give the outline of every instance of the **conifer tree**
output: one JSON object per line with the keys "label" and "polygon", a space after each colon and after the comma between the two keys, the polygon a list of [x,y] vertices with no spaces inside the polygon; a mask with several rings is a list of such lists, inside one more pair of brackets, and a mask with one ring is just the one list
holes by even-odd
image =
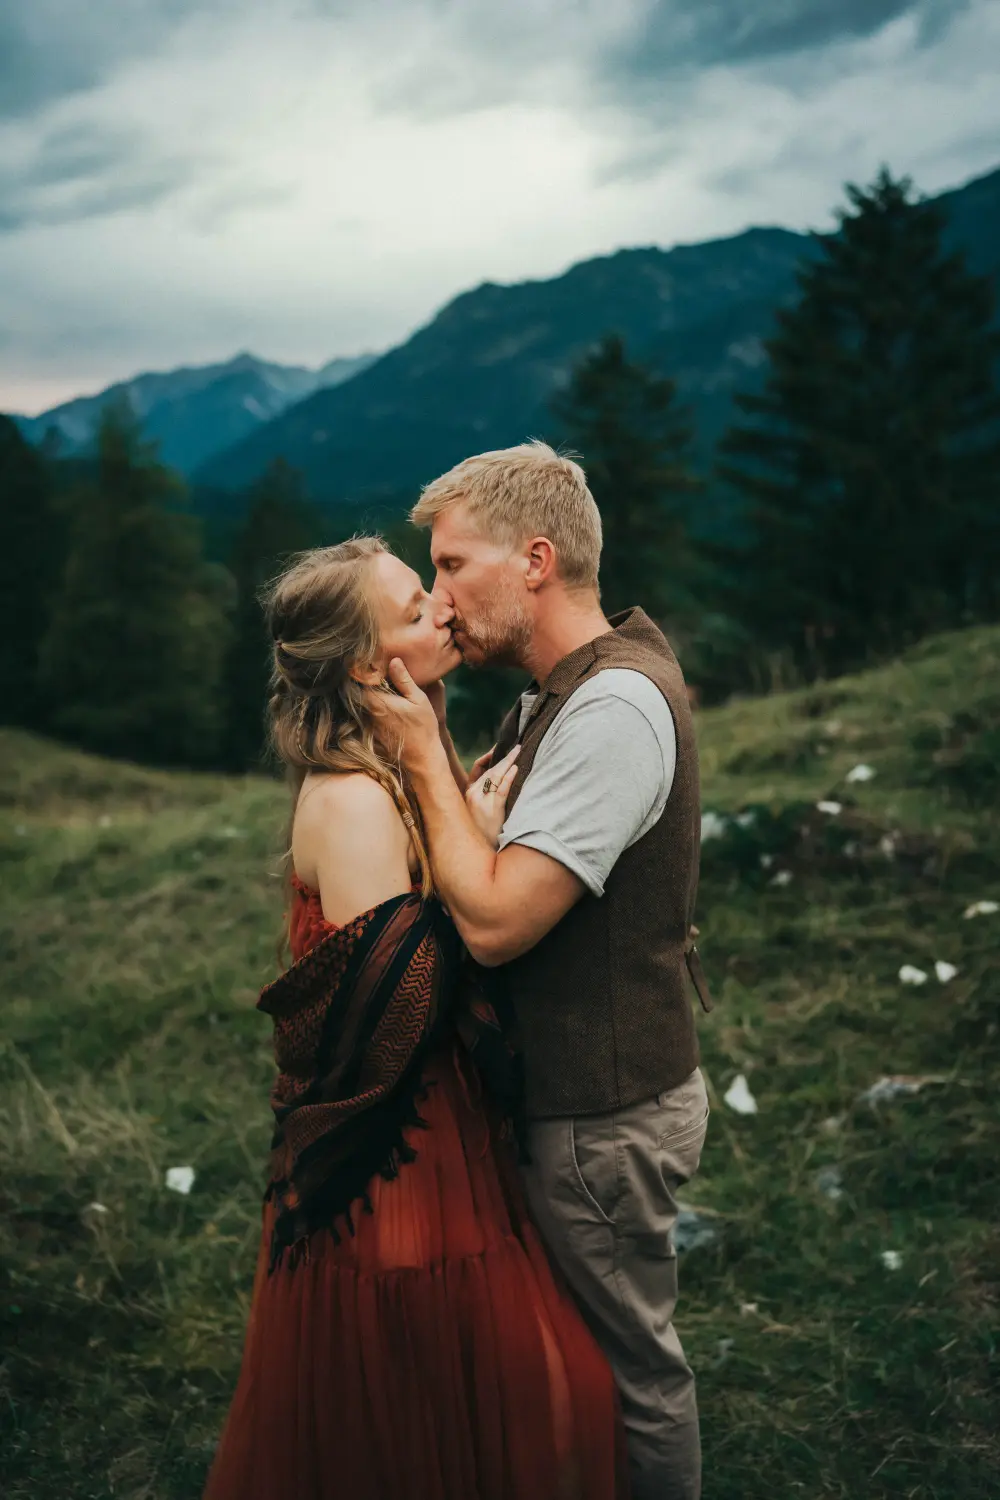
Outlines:
{"label": "conifer tree", "polygon": [[771,365],[762,394],[737,399],[749,422],[733,427],[723,441],[721,471],[746,499],[746,545],[730,554],[733,608],[766,650],[782,651],[807,675],[839,671],[894,651],[929,631],[956,626],[995,611],[1000,550],[1000,407],[995,379],[1000,341],[993,323],[993,292],[989,280],[969,274],[960,256],[942,249],[943,214],[884,169],[868,190],[850,186],[838,231],[818,236],[820,255],[799,272],[799,302],[779,313],[777,332],[767,345]]}
{"label": "conifer tree", "polygon": [[231,644],[227,656],[225,674],[226,717],[226,763],[235,770],[259,766],[264,742],[265,712],[270,659],[270,645],[258,596],[262,585],[277,572],[291,553],[319,544],[323,527],[321,514],[306,501],[298,473],[280,459],[273,463],[250,492],[247,514],[229,557],[229,569],[236,584],[236,603]]}
{"label": "conifer tree", "polygon": [[567,387],[553,400],[552,409],[563,436],[581,456],[590,487],[601,512],[604,539],[601,563],[602,602],[607,613],[640,604],[654,617],[676,617],[691,611],[693,556],[686,538],[686,517],[692,497],[702,487],[687,465],[693,430],[685,413],[677,407],[675,383],[628,359],[621,337],[610,335],[575,367]]}
{"label": "conifer tree", "polygon": [[217,759],[222,721],[219,690],[222,663],[228,636],[226,574],[204,563],[196,522],[182,510],[183,490],[178,479],[156,460],[154,448],[142,442],[132,412],[122,408],[105,412],[98,434],[96,477],[71,496],[70,540],[62,583],[40,652],[40,679],[52,728],[92,750],[162,764],[209,764]]}
{"label": "conifer tree", "polygon": [[51,597],[65,560],[64,520],[56,504],[50,468],[42,456],[23,438],[14,421],[0,416],[0,650],[0,722],[37,727],[42,717],[38,691],[38,650],[47,626]]}

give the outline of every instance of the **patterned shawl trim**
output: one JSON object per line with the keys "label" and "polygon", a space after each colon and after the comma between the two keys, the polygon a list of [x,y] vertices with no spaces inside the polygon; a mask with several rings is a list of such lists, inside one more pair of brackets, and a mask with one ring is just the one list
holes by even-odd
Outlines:
{"label": "patterned shawl trim", "polygon": [[453,924],[436,898],[426,901],[411,893],[382,903],[321,940],[262,992],[257,1007],[272,1016],[278,1077],[270,1098],[275,1119],[268,1196],[278,1204],[270,1250],[272,1271],[287,1250],[306,1254],[310,1234],[327,1226],[339,1240],[338,1219],[354,1232],[351,1208],[358,1200],[371,1211],[367,1190],[376,1173],[389,1180],[417,1153],[403,1134],[409,1126],[423,1126],[417,1102],[427,1095],[421,1075],[428,1052],[454,999],[462,951]]}

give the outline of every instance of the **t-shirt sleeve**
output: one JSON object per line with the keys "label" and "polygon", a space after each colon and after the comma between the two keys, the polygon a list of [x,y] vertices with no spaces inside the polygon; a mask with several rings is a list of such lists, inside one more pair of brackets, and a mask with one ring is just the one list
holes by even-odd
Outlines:
{"label": "t-shirt sleeve", "polygon": [[602,896],[607,876],[625,848],[634,841],[673,777],[673,745],[669,747],[670,765],[665,764],[666,747],[641,707],[621,696],[589,695],[579,689],[547,733],[526,782],[504,826],[498,848],[517,843],[544,852],[575,873],[594,895]]}

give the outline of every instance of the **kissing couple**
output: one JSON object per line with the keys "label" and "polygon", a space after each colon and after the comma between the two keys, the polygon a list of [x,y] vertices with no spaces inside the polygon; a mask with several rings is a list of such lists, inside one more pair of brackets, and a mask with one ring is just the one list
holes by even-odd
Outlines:
{"label": "kissing couple", "polygon": [[[668,1500],[698,1500],[702,1469],[694,1380],[675,1330],[677,1189],[698,1169],[709,1113],[687,980],[710,1006],[693,940],[700,839],[699,761],[682,671],[663,634],[639,607],[606,619],[599,603],[600,516],[580,465],[538,441],[468,459],[424,489],[411,520],[431,531],[434,591],[375,537],[301,553],[270,587],[265,603],[274,645],[269,737],[292,785],[287,926],[292,963],[258,1001],[273,1022],[277,1071],[270,1177],[241,1374],[206,1490],[206,1500]],[[502,724],[496,746],[467,774],[447,732],[443,679],[462,662],[522,667],[533,678]]]}

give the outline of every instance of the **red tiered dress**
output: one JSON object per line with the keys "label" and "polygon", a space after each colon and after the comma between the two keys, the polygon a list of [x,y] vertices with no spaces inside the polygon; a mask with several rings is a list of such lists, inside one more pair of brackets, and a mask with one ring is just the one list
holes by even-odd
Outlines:
{"label": "red tiered dress", "polygon": [[[623,1500],[627,1495],[622,1434],[611,1372],[562,1285],[557,1284],[533,1226],[527,1219],[509,1150],[495,1143],[472,1069],[456,1048],[434,1057],[425,1075],[431,1086],[419,1110],[428,1127],[407,1132],[418,1154],[391,1182],[376,1176],[369,1189],[374,1212],[355,1214],[356,1233],[336,1243],[327,1229],[311,1237],[308,1259],[267,1271],[273,1208],[267,1203],[240,1378],[206,1490],[205,1500]],[[328,931],[317,893],[294,881],[291,942],[297,959]]]}

